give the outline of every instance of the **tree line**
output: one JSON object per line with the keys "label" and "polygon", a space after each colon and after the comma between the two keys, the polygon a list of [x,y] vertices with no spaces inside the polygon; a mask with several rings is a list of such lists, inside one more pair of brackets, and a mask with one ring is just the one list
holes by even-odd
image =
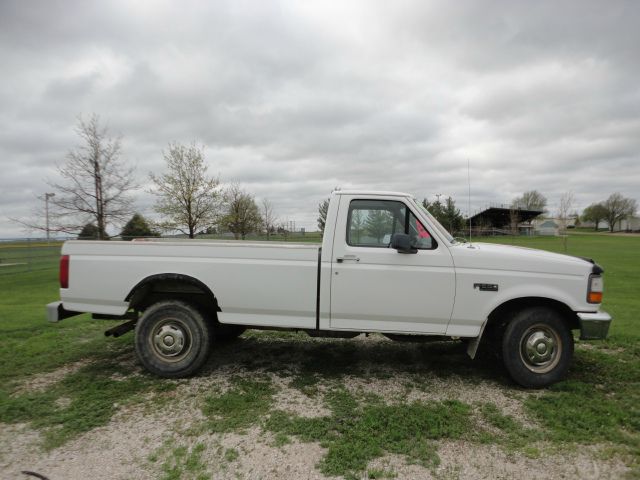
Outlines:
{"label": "tree line", "polygon": [[[621,194],[617,192],[612,194],[606,199],[592,204],[585,208],[580,216],[576,211],[570,217],[574,218],[579,222],[593,222],[595,230],[598,230],[601,222],[606,221],[610,232],[614,231],[615,226],[618,222],[634,215],[638,207],[635,199],[625,197]],[[534,190],[533,191],[525,192],[522,197],[514,199],[513,204],[520,208],[545,211],[547,203],[546,197],[538,192]],[[573,194],[570,192],[565,192],[560,199],[560,204],[558,210],[558,218],[568,217],[567,213],[573,202]]]}
{"label": "tree line", "polygon": [[[121,139],[110,135],[107,128],[101,125],[98,115],[92,115],[88,120],[79,119],[76,132],[80,138],[80,144],[68,153],[65,163],[57,168],[62,180],[48,184],[55,190],[55,195],[47,194],[52,204],[50,224],[47,231],[75,234],[84,239],[109,239],[107,228],[125,224],[119,234],[125,241],[138,237],[158,237],[161,231],[178,231],[192,239],[199,234],[229,231],[239,240],[254,232],[265,232],[268,237],[278,230],[278,219],[270,201],[265,199],[258,205],[255,197],[233,182],[225,188],[218,177],[209,174],[203,148],[195,144],[185,145],[173,142],[162,153],[166,168],[164,173],[149,173],[150,191],[156,199],[153,208],[161,220],[151,223],[135,210],[131,193],[140,187],[134,180],[133,169],[127,166],[121,157]],[[41,223],[17,220],[25,226],[45,230]]]}

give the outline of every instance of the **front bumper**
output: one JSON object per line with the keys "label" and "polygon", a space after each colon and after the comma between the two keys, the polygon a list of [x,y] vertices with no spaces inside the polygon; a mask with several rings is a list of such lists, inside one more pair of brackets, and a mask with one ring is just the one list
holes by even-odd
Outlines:
{"label": "front bumper", "polygon": [[577,313],[580,325],[580,329],[581,333],[580,338],[581,340],[604,339],[607,337],[608,332],[612,318],[607,312],[597,312],[595,313]]}
{"label": "front bumper", "polygon": [[73,311],[65,310],[61,302],[59,301],[47,304],[46,308],[47,318],[49,322],[58,322],[61,320],[80,314],[82,312],[77,312]]}

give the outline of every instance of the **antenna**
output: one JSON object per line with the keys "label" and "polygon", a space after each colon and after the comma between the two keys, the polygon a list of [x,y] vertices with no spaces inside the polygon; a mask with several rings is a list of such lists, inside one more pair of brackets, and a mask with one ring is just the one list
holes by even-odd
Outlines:
{"label": "antenna", "polygon": [[470,163],[469,159],[467,159],[467,163],[468,183],[468,204],[469,226],[469,248],[473,248],[471,242],[472,231],[471,214],[471,198],[470,200],[471,193],[470,170]]}

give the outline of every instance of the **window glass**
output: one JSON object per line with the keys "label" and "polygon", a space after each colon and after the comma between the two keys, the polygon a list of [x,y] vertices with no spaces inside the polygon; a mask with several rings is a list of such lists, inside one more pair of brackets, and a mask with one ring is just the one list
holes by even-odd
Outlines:
{"label": "window glass", "polygon": [[411,240],[411,245],[416,248],[421,249],[429,249],[433,248],[434,243],[432,237],[426,229],[422,224],[415,216],[412,212],[409,212],[409,233]]}
{"label": "window glass", "polygon": [[374,247],[389,247],[392,235],[396,233],[402,233],[409,234],[412,241],[412,246],[421,249],[428,249],[435,248],[435,243],[427,230],[403,202],[383,200],[353,200],[350,204],[348,215],[347,242],[351,246]]}

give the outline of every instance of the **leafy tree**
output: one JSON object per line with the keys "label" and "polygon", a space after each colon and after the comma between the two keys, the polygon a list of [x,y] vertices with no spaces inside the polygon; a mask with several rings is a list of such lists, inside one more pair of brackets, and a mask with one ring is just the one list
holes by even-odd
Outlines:
{"label": "leafy tree", "polygon": [[582,216],[582,221],[587,222],[594,222],[596,232],[598,229],[599,223],[606,218],[607,214],[607,210],[605,206],[601,203],[593,203],[584,209]]}
{"label": "leafy tree", "polygon": [[354,209],[351,215],[350,230],[350,238],[358,245],[361,241],[361,236],[365,229],[365,224],[363,216],[363,211],[359,209]]}
{"label": "leafy tree", "polygon": [[464,229],[464,219],[459,209],[455,205],[455,201],[450,197],[448,197],[443,205],[438,199],[431,203],[429,203],[425,198],[422,203],[425,208],[451,233]]}
{"label": "leafy tree", "polygon": [[[98,239],[107,239],[107,225],[122,222],[132,213],[132,201],[130,192],[138,188],[134,180],[133,169],[125,166],[121,159],[121,140],[110,136],[107,128],[100,125],[99,116],[94,114],[87,120],[79,119],[76,131],[81,140],[81,144],[67,154],[66,162],[57,169],[64,181],[58,183],[50,183],[51,187],[56,190],[56,195],[51,197],[52,206],[50,231],[75,232],[86,227],[90,223],[95,225]],[[38,226],[32,227],[44,229]]]}
{"label": "leafy tree", "polygon": [[425,197],[422,203],[425,209],[427,209],[439,222],[445,224],[441,220],[444,216],[444,208],[442,203],[438,199],[433,202],[429,203]]}
{"label": "leafy tree", "polygon": [[143,216],[138,213],[135,213],[125,226],[120,234],[123,240],[133,240],[134,238],[145,237],[158,237],[159,233],[153,230]]}
{"label": "leafy tree", "polygon": [[625,218],[634,214],[637,209],[637,203],[635,199],[623,197],[620,193],[614,193],[607,198],[602,204],[606,212],[605,218],[609,225],[610,232],[613,232],[616,223]]}
{"label": "leafy tree", "polygon": [[150,191],[159,198],[154,209],[167,219],[162,225],[168,229],[175,229],[193,238],[198,233],[205,230],[215,223],[218,217],[220,204],[219,179],[207,174],[208,167],[205,163],[203,150],[194,144],[187,146],[176,143],[171,143],[167,152],[162,152],[168,168],[168,172],[160,176],[150,173],[150,177],[155,187]]}
{"label": "leafy tree", "polygon": [[450,233],[453,233],[463,229],[464,225],[464,220],[459,209],[455,207],[455,203],[451,197],[447,197],[445,207],[444,205],[442,219],[445,221],[440,221],[444,226],[448,228]]}
{"label": "leafy tree", "polygon": [[95,240],[99,239],[99,229],[95,224],[91,223],[86,223],[78,235],[78,240]]}
{"label": "leafy tree", "polygon": [[581,225],[580,215],[576,212],[578,211],[574,211],[571,215],[570,218],[574,219],[574,224],[575,228],[579,228]]}
{"label": "leafy tree", "polygon": [[547,198],[536,190],[532,190],[524,192],[522,196],[514,198],[511,205],[516,208],[526,210],[535,210],[544,211],[547,204]]}
{"label": "leafy tree", "polygon": [[232,184],[225,193],[225,214],[222,219],[221,224],[234,234],[235,239],[245,239],[247,234],[258,231],[262,225],[262,219],[257,205],[253,196],[245,192],[236,184]]}
{"label": "leafy tree", "polygon": [[391,212],[387,210],[371,210],[364,222],[367,233],[376,239],[379,244],[383,240],[384,235],[391,232],[393,227],[393,216]]}
{"label": "leafy tree", "polygon": [[319,215],[317,221],[319,230],[323,234],[324,232],[329,204],[329,198],[320,203],[318,207]]}

